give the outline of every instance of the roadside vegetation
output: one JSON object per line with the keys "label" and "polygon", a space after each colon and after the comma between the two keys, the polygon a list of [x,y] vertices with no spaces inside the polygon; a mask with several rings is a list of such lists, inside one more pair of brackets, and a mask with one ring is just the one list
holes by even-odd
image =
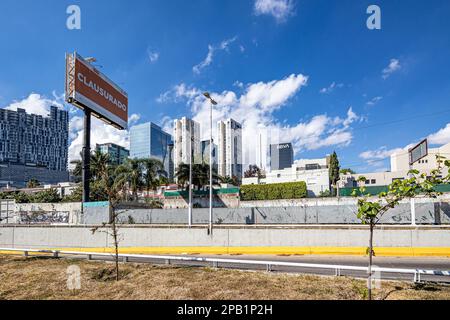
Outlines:
{"label": "roadside vegetation", "polygon": [[[375,227],[386,213],[398,206],[402,200],[419,197],[436,198],[443,193],[436,191],[437,186],[450,183],[450,161],[441,156],[437,156],[438,168],[431,171],[430,176],[425,173],[421,173],[417,170],[411,170],[408,174],[409,178],[402,180],[396,180],[388,186],[388,191],[380,193],[378,199],[373,199],[366,191],[365,185],[366,177],[360,177],[358,182],[360,185],[359,189],[353,192],[353,196],[358,197],[358,207],[357,218],[364,224],[369,226],[369,245],[367,250],[367,254],[369,258],[368,284],[368,300],[372,299],[371,279],[372,275],[372,268],[374,252],[373,246],[374,240],[374,231]],[[447,170],[447,175],[443,177],[442,175],[443,169]]]}
{"label": "roadside vegetation", "polygon": [[[131,264],[121,265],[121,278],[117,282],[114,270],[111,264],[81,260],[59,260],[3,256],[0,260],[0,300],[25,299],[41,300],[54,299],[82,299],[123,300],[130,299],[145,300],[154,299],[158,300],[175,299],[262,300],[362,300],[367,298],[366,282],[343,277],[339,278],[259,272],[247,272],[205,268],[174,267]],[[450,300],[450,287],[424,285],[418,286],[411,283],[397,282],[383,282],[381,289],[374,291],[374,299],[412,300],[443,299]],[[67,267],[77,265],[81,271],[81,289],[72,291],[67,288]]]}

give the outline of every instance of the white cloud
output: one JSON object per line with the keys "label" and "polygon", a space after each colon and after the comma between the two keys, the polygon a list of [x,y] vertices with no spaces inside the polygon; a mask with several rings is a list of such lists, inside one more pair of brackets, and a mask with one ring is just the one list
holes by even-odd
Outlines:
{"label": "white cloud", "polygon": [[158,52],[149,50],[148,49],[147,53],[150,63],[154,63],[158,61],[160,56],[160,54]]}
{"label": "white cloud", "polygon": [[20,101],[15,101],[4,109],[10,110],[17,111],[18,108],[25,109],[28,113],[40,115],[45,117],[49,115],[51,106],[55,106],[61,109],[64,109],[64,105],[60,100],[61,97],[56,96],[55,92],[54,95],[55,99],[52,100],[40,95],[41,94],[32,93],[26,98]]}
{"label": "white cloud", "polygon": [[278,23],[286,21],[288,17],[293,15],[295,10],[294,0],[255,0],[254,11],[256,15],[270,15],[274,17]]}
{"label": "white cloud", "polygon": [[141,116],[142,115],[137,114],[133,114],[129,117],[128,122],[130,126],[131,126],[140,120]]}
{"label": "white cloud", "polygon": [[[301,74],[293,74],[283,79],[266,82],[261,82],[247,85],[240,97],[234,91],[224,91],[220,93],[211,93],[211,95],[219,104],[213,108],[213,136],[217,136],[217,121],[232,117],[243,125],[243,158],[244,164],[255,163],[257,153],[255,139],[259,132],[264,131],[266,136],[270,137],[270,143],[292,142],[295,147],[297,153],[307,150],[315,150],[323,147],[336,146],[346,146],[350,144],[353,138],[350,127],[353,122],[359,121],[360,117],[354,113],[351,106],[344,118],[338,117],[333,118],[326,115],[318,115],[307,121],[300,121],[294,125],[286,125],[277,120],[272,114],[290,101],[303,87],[307,85],[308,77]],[[193,119],[201,124],[203,139],[208,139],[210,132],[210,105],[202,95],[201,90],[182,84],[163,94],[166,102],[183,98],[191,108]]]}
{"label": "white cloud", "polygon": [[[119,130],[109,125],[94,117],[93,116],[91,123],[91,150],[95,150],[96,144],[109,143],[113,143],[129,148],[129,138],[127,130]],[[70,119],[70,129],[69,136],[71,141],[69,148],[69,162],[80,158],[80,152],[82,151],[84,130],[83,127],[83,116],[76,116]]]}
{"label": "white cloud", "polygon": [[320,93],[324,94],[328,94],[332,92],[337,88],[341,88],[345,85],[341,83],[339,83],[334,82],[330,84],[330,86],[323,88],[319,91]]}
{"label": "white cloud", "polygon": [[437,145],[443,145],[449,143],[450,143],[450,124],[449,122],[446,126],[437,132],[433,134],[432,134],[428,137],[430,144]]}
{"label": "white cloud", "polygon": [[389,64],[382,72],[382,77],[383,79],[387,79],[390,75],[397,71],[401,69],[402,66],[401,65],[399,60],[397,59],[391,59]]}
{"label": "white cloud", "polygon": [[367,105],[372,106],[373,106],[383,99],[384,98],[380,96],[376,96],[378,97],[375,97],[366,103]]}
{"label": "white cloud", "polygon": [[228,51],[230,44],[231,44],[236,41],[237,37],[236,36],[234,37],[223,41],[217,46],[209,45],[208,48],[208,53],[205,59],[197,65],[196,64],[193,68],[193,72],[196,74],[200,74],[203,69],[210,65],[213,61],[214,56],[217,51]]}
{"label": "white cloud", "polygon": [[370,162],[370,161],[377,160],[383,160],[388,158],[392,155],[394,154],[403,152],[409,148],[404,148],[386,149],[388,148],[384,146],[376,150],[372,150],[366,151],[360,154],[360,158],[361,158]]}

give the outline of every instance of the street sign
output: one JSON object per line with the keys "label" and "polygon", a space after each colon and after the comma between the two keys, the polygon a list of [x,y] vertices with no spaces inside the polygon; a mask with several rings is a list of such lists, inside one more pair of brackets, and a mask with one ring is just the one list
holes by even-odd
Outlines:
{"label": "street sign", "polygon": [[88,109],[92,112],[92,115],[121,130],[127,129],[128,121],[128,94],[94,67],[77,53],[66,55],[66,101],[83,110]]}
{"label": "street sign", "polygon": [[409,153],[410,165],[412,165],[418,161],[428,156],[428,143],[427,139],[425,139],[413,148],[409,149]]}

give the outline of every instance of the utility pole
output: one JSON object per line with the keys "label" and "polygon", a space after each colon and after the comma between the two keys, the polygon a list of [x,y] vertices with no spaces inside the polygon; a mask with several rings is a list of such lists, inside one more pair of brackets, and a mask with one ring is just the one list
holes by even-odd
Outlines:
{"label": "utility pole", "polygon": [[188,220],[188,225],[190,229],[192,226],[192,214],[193,206],[192,185],[193,175],[192,171],[193,163],[192,165],[193,157],[193,145],[192,147],[194,137],[193,132],[193,123],[190,119],[189,121],[190,125],[189,126],[190,130],[189,131],[190,138],[189,149],[190,154],[189,155],[189,199]]}
{"label": "utility pole", "polygon": [[213,154],[213,140],[212,136],[213,124],[213,118],[212,116],[213,106],[218,104],[217,103],[217,102],[211,98],[210,94],[206,92],[204,95],[210,102],[210,146],[209,144],[210,152],[209,164],[210,166],[210,191],[209,195],[210,199],[209,216],[209,223],[208,234],[212,236],[213,230],[213,158],[212,160]]}
{"label": "utility pole", "polygon": [[91,115],[91,110],[85,107],[84,112],[84,130],[82,157],[83,155],[82,173],[83,195],[82,199],[84,204],[90,202],[90,155],[91,149],[90,151],[90,147]]}

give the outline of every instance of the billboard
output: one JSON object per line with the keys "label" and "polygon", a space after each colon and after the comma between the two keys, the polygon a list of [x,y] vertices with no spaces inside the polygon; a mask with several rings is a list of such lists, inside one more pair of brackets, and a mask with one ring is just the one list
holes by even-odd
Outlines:
{"label": "billboard", "polygon": [[428,155],[428,143],[427,139],[425,139],[417,145],[416,146],[409,150],[410,161],[410,165],[412,165],[416,162],[422,159]]}
{"label": "billboard", "polygon": [[78,54],[66,54],[66,101],[84,110],[86,108],[90,109],[94,116],[121,130],[127,129],[128,123],[128,94],[89,63]]}

